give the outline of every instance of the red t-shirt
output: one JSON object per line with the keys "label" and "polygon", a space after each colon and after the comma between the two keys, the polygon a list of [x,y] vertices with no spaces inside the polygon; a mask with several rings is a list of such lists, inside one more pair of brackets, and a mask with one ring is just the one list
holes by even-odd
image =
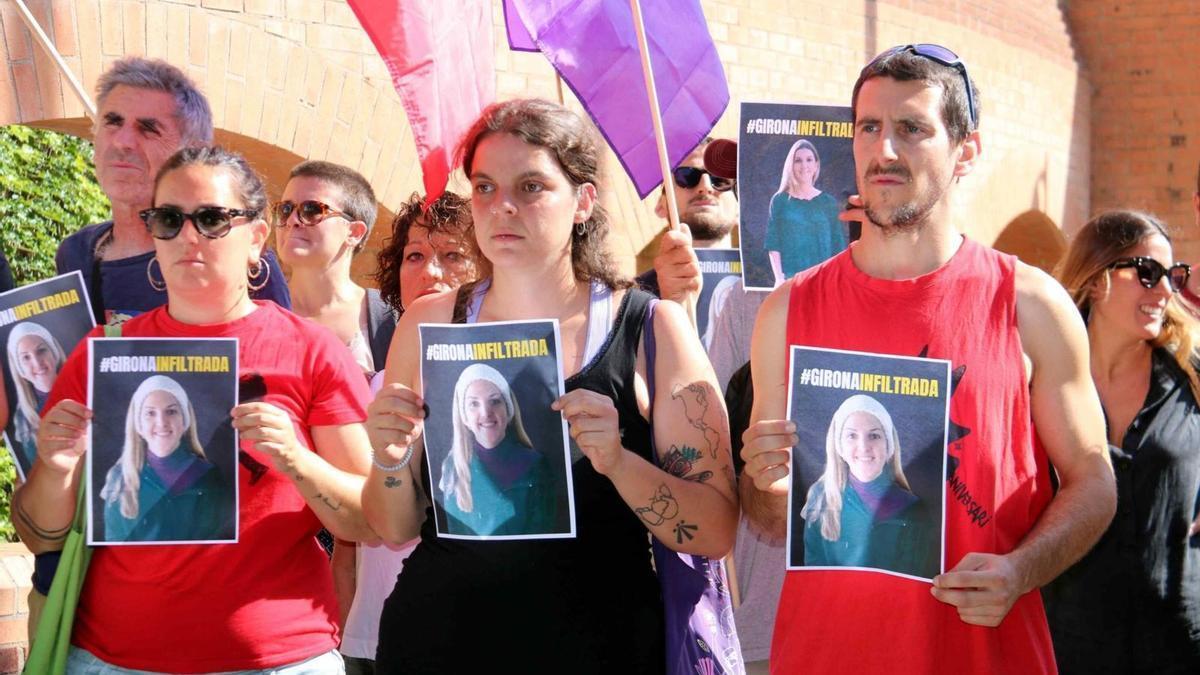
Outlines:
{"label": "red t-shirt", "polygon": [[[244,441],[240,447],[265,469],[255,481],[245,463],[239,463],[239,540],[238,544],[96,547],[77,611],[73,643],[109,663],[132,669],[189,673],[267,668],[302,660],[336,648],[338,611],[327,558],[314,537],[322,526],[289,479],[275,469],[270,459]],[[265,301],[252,314],[227,324],[200,326],[183,324],[171,318],[163,306],[123,323],[122,337],[231,337],[239,339],[239,375],[258,373],[264,378],[267,394],[263,400],[284,409],[294,421],[298,439],[312,448],[308,427],[362,422],[369,395],[366,382],[347,348],[330,331]],[[57,379],[46,408],[63,399],[87,400],[87,339],[74,350]],[[103,336],[100,327],[87,337]]]}
{"label": "red t-shirt", "polygon": [[[940,269],[915,279],[895,281],[872,278],[855,268],[849,250],[795,278],[790,295],[787,344],[802,345],[951,360],[953,371],[945,510],[945,564],[950,570],[969,552],[1001,554],[1012,551],[1031,529],[1052,497],[1049,463],[1033,429],[1016,314],[1015,259],[965,239],[958,252]],[[1034,591],[1020,598],[997,629],[964,624],[955,608],[932,597],[930,583],[870,571],[792,571],[786,575],[773,639],[771,669],[773,673],[886,673],[890,675],[944,673],[1037,675],[1057,671],[1040,593]]]}

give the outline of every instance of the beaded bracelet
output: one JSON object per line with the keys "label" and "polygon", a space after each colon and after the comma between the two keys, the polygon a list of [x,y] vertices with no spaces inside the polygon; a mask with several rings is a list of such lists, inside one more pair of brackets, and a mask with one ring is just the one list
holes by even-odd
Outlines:
{"label": "beaded bracelet", "polygon": [[413,455],[414,448],[414,444],[410,444],[401,460],[393,465],[386,465],[382,464],[376,459],[374,450],[371,451],[371,460],[373,465],[380,470],[386,473],[390,473],[398,471],[406,467],[409,463]]}

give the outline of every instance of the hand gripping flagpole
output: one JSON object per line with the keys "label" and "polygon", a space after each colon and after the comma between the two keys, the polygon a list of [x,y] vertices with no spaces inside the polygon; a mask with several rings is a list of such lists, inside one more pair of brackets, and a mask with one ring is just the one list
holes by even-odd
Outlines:
{"label": "hand gripping flagpole", "polygon": [[96,107],[78,80],[57,51],[55,47],[26,6],[23,0],[14,0],[17,8],[28,28],[42,48],[54,62],[61,73],[66,79],[90,118],[95,122],[97,115]]}
{"label": "hand gripping flagpole", "polygon": [[648,97],[653,127],[663,180],[663,193],[666,198],[669,225],[672,230],[679,230],[678,210],[671,177],[671,170],[653,73],[650,61],[648,45],[645,34],[645,29],[640,7],[639,0],[630,0],[633,19]]}
{"label": "hand gripping flagpole", "polygon": [[[649,53],[644,24],[640,8],[639,0],[630,0],[633,19],[643,70],[661,171],[663,176],[662,192],[666,199],[669,228],[677,232],[680,228],[678,209],[676,201],[661,114]],[[697,326],[698,293],[691,295],[682,303],[693,326]]]}

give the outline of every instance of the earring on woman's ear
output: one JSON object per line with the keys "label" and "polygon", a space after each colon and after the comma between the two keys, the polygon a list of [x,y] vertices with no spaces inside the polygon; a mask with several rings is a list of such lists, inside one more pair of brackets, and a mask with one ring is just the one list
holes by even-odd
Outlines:
{"label": "earring on woman's ear", "polygon": [[587,234],[587,225],[585,221],[575,223],[574,228],[576,236],[582,237]]}
{"label": "earring on woman's ear", "polygon": [[[256,292],[265,287],[270,277],[270,266],[264,263],[262,258],[258,258],[255,269],[250,272],[248,279],[248,286],[250,290]],[[260,276],[262,276],[262,280],[256,284],[255,281]]]}
{"label": "earring on woman's ear", "polygon": [[[161,281],[155,279],[152,270],[154,265],[157,261],[157,257],[152,257],[148,262],[146,270],[146,274],[148,282],[153,289],[160,292],[165,291],[167,287],[165,280],[165,276]],[[161,265],[160,267],[160,276],[161,274]]]}

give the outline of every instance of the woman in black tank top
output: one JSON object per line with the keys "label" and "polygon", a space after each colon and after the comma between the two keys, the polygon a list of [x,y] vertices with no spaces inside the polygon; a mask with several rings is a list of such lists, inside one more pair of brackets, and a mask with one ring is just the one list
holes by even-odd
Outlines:
{"label": "woman in black tank top", "polygon": [[[408,561],[383,609],[376,667],[380,673],[482,673],[500,669],[534,673],[660,673],[665,669],[662,604],[647,532],[675,551],[721,557],[733,547],[737,509],[725,407],[695,332],[679,305],[657,304],[616,272],[606,252],[607,219],[596,195],[601,147],[591,126],[563,107],[541,100],[517,100],[491,105],[466,135],[459,152],[471,184],[475,232],[483,257],[483,285],[421,299],[404,315],[394,335],[385,386],[371,407],[368,426],[376,459],[364,493],[364,508],[374,529],[388,541],[403,542],[420,532],[421,542]],[[534,319],[559,319],[567,393],[554,404],[571,425],[576,538],[523,541],[474,541],[438,538],[428,503],[429,479],[423,460],[417,326],[421,323]],[[650,402],[642,326],[654,330],[654,401]],[[601,348],[587,356],[584,347],[590,321],[611,325]],[[613,317],[596,298],[611,293],[616,311]]]}

